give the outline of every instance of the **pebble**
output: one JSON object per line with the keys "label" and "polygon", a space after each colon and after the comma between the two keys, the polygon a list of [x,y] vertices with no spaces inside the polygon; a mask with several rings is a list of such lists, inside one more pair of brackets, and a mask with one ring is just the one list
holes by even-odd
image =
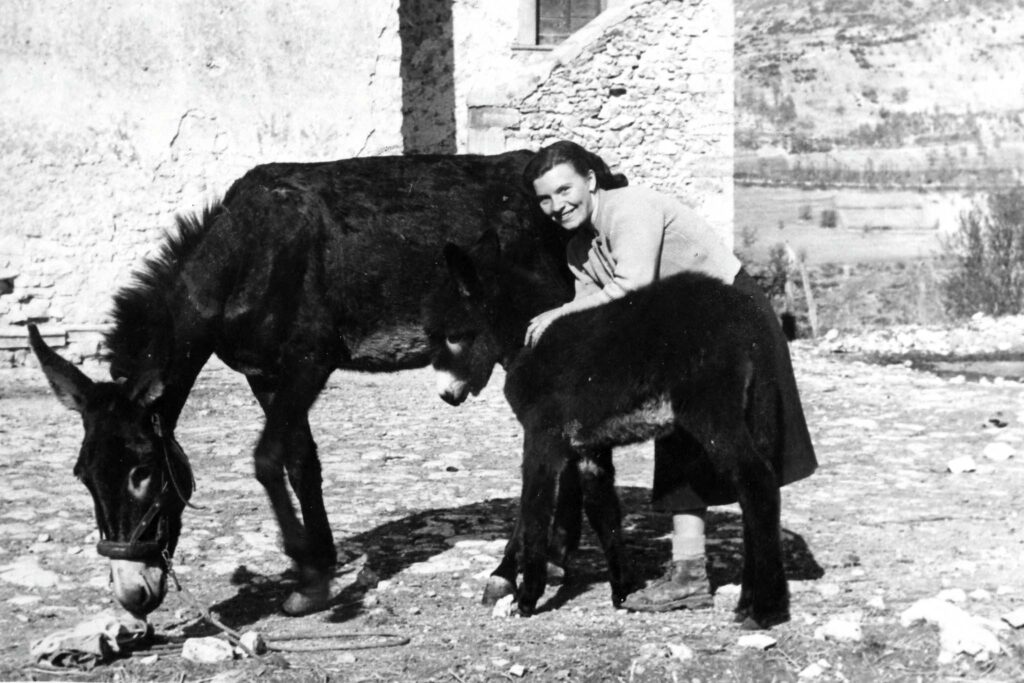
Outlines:
{"label": "pebble", "polygon": [[1008,443],[1002,442],[991,442],[984,448],[982,453],[983,457],[995,462],[1002,462],[1011,458],[1016,454],[1016,449]]}
{"label": "pebble", "polygon": [[977,465],[973,458],[965,455],[951,459],[947,464],[947,471],[953,474],[958,474],[972,472],[977,469]]}
{"label": "pebble", "polygon": [[683,662],[684,662],[694,659],[694,651],[687,645],[680,643],[676,644],[670,643],[666,643],[666,646],[673,658]]}
{"label": "pebble", "polygon": [[860,624],[855,621],[842,618],[834,617],[814,631],[814,638],[818,640],[828,640],[840,642],[859,642],[863,639],[862,630]]}
{"label": "pebble", "polygon": [[777,643],[777,639],[765,634],[748,634],[740,637],[737,642],[740,647],[751,649],[766,650],[774,647]]}
{"label": "pebble", "polygon": [[509,669],[509,674],[515,677],[521,677],[525,675],[526,671],[526,667],[521,664],[513,664]]}
{"label": "pebble", "polygon": [[1012,628],[1017,629],[1024,627],[1024,608],[1019,608],[1002,616],[1001,619]]}
{"label": "pebble", "polygon": [[799,672],[798,677],[802,679],[813,679],[822,675],[826,670],[819,664],[816,662],[807,666]]}
{"label": "pebble", "polygon": [[235,656],[234,648],[227,641],[213,637],[204,637],[200,638],[189,638],[183,643],[181,655],[183,659],[200,664],[209,664],[233,660]]}

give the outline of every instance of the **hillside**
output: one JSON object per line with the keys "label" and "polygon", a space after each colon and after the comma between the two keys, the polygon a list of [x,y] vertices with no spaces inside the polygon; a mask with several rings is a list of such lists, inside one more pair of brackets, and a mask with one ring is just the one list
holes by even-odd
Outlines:
{"label": "hillside", "polygon": [[[1024,61],[1024,0],[788,0],[736,0],[737,32],[736,46],[737,152],[772,149],[790,153],[830,153],[835,163],[864,169],[867,157],[877,172],[879,157],[888,168],[1020,168],[1024,159],[1024,90],[1021,86],[1020,66]],[[851,161],[846,150],[908,149],[910,154],[874,155]],[[809,156],[804,165],[819,163]]]}

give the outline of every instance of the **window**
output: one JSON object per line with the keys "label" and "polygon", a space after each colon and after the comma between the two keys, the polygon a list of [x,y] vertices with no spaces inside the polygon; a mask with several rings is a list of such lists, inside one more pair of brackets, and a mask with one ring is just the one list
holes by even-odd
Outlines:
{"label": "window", "polygon": [[560,43],[571,34],[595,18],[602,10],[602,0],[539,0],[537,4],[537,45],[551,45]]}
{"label": "window", "polygon": [[520,0],[520,26],[517,47],[528,48],[535,46],[542,48],[549,48],[561,42],[593,19],[610,5],[614,5],[619,0]]}

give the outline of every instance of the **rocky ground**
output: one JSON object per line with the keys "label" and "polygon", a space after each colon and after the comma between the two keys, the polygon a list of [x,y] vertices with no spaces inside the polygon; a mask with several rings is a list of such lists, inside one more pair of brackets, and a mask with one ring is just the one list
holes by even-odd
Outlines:
{"label": "rocky ground", "polygon": [[[612,610],[600,552],[588,533],[568,584],[549,589],[546,609],[532,619],[499,618],[478,603],[484,580],[495,564],[514,519],[518,488],[519,428],[500,395],[500,375],[480,397],[456,410],[435,399],[428,370],[382,375],[336,373],[315,409],[313,423],[324,465],[326,499],[340,552],[347,562],[337,578],[344,591],[340,603],[327,613],[296,619],[281,617],[276,608],[291,580],[264,495],[252,476],[250,453],[260,426],[261,414],[240,377],[213,363],[204,371],[182,418],[178,436],[196,469],[198,510],[186,511],[184,538],[176,557],[179,576],[189,593],[236,630],[258,630],[282,646],[290,632],[396,634],[409,644],[371,649],[327,649],[382,643],[369,637],[307,641],[313,652],[279,652],[262,658],[201,665],[184,660],[177,649],[144,652],[85,673],[36,669],[28,654],[30,641],[111,608],[105,563],[96,553],[90,497],[70,472],[82,436],[79,420],[55,401],[38,370],[26,367],[0,372],[0,632],[0,680],[429,680],[926,681],[959,678],[1007,681],[1024,679],[1024,633],[1002,619],[1024,606],[1021,566],[1024,538],[1018,493],[1024,485],[1024,384],[944,367],[939,374],[916,369],[922,359],[1011,357],[1024,351],[1024,319],[976,319],[955,329],[902,328],[793,344],[794,361],[821,467],[815,476],[784,489],[783,518],[794,619],[767,632],[772,642],[747,644],[729,618],[741,561],[738,508],[714,509],[710,522],[709,553],[717,606],[711,611],[646,616]],[[652,459],[650,446],[625,449],[617,455],[629,547],[638,577],[653,577],[667,552],[668,521],[647,507]],[[180,637],[212,635],[186,597],[172,594],[151,619],[158,632]],[[105,370],[96,365],[84,369],[97,379]],[[913,621],[912,607],[931,622]]]}

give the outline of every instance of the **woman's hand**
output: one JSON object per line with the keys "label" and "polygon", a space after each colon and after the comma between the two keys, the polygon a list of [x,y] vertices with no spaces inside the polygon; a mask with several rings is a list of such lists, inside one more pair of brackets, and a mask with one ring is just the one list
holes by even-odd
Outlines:
{"label": "woman's hand", "polygon": [[536,346],[545,331],[551,323],[568,312],[564,307],[560,307],[546,311],[536,316],[529,323],[525,338],[525,344],[529,346]]}

